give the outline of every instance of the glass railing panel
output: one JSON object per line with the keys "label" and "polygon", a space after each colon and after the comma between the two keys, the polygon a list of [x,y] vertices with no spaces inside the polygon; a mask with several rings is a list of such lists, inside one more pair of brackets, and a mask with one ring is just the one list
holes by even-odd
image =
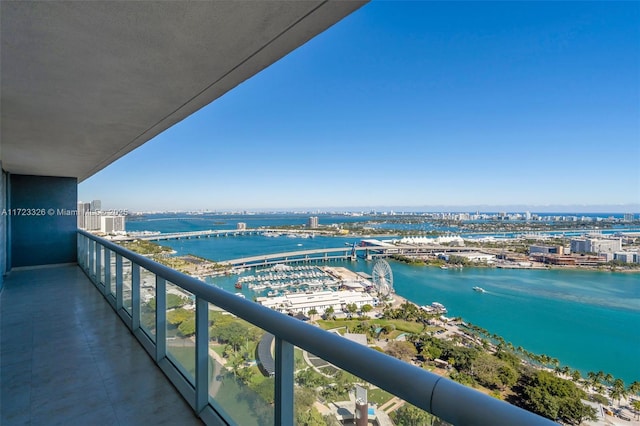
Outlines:
{"label": "glass railing panel", "polygon": [[[449,426],[447,423],[425,411],[406,402],[392,394],[352,374],[333,365],[320,357],[296,347],[295,354],[294,425],[313,424],[325,424],[330,425],[355,424],[357,419],[366,417],[369,424],[400,425],[428,425]],[[361,339],[367,340],[364,334]]]}
{"label": "glass railing panel", "polygon": [[122,264],[123,286],[122,293],[123,297],[122,304],[124,309],[130,314],[132,314],[132,263],[129,259],[122,257]]}
{"label": "glass railing panel", "polygon": [[166,334],[167,356],[181,373],[193,384],[195,383],[195,299],[192,294],[178,286],[168,282],[166,284]]}
{"label": "glass railing panel", "polygon": [[116,252],[110,252],[109,261],[110,275],[110,279],[108,284],[107,282],[108,288],[108,292],[115,297],[116,293]]}
{"label": "glass railing panel", "polygon": [[156,341],[156,315],[155,311],[156,283],[156,275],[144,268],[140,268],[140,326],[150,339],[154,342]]}
{"label": "glass railing panel", "polygon": [[94,240],[90,240],[89,243],[89,253],[90,259],[89,257],[90,271],[90,276],[94,282],[97,282],[97,276],[96,272],[97,262],[96,263],[97,255],[97,244]]}
{"label": "glass railing panel", "polygon": [[274,342],[273,337],[261,329],[211,304],[209,304],[209,350],[210,362],[209,399],[212,406],[235,424],[250,426],[274,425],[274,419]]}
{"label": "glass railing panel", "polygon": [[106,282],[106,248],[102,247],[98,243],[96,247],[99,247],[99,264],[98,279],[101,284],[107,285]]}

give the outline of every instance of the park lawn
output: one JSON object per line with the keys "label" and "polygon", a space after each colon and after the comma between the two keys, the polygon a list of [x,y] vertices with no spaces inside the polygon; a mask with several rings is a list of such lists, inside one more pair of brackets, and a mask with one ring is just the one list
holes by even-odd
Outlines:
{"label": "park lawn", "polygon": [[[381,327],[388,325],[394,326],[397,331],[407,333],[419,333],[424,330],[429,331],[438,329],[435,327],[425,327],[423,324],[410,321],[395,319],[375,319],[371,320],[363,320],[370,324],[375,324]],[[353,319],[351,320],[321,320],[317,321],[318,325],[325,330],[346,327],[352,329],[364,321]]]}
{"label": "park lawn", "polygon": [[368,402],[377,404],[379,406],[383,405],[395,396],[379,388],[374,389],[368,389],[367,396]]}
{"label": "park lawn", "polygon": [[295,349],[294,347],[294,368],[296,371],[302,369],[306,368],[307,366],[306,362],[304,361],[303,352],[301,349],[296,347]]}
{"label": "park lawn", "polygon": [[210,343],[209,347],[221,357],[224,357],[224,353],[226,345],[216,344],[214,344]]}

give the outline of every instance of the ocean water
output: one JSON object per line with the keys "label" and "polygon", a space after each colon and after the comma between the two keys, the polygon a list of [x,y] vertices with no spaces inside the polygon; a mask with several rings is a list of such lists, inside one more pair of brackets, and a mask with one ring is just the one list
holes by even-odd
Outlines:
{"label": "ocean water", "polygon": [[[461,316],[464,320],[480,326],[529,351],[558,358],[562,364],[578,369],[583,373],[602,370],[622,379],[627,383],[640,379],[640,274],[601,272],[573,270],[520,270],[473,268],[443,270],[432,267],[421,267],[391,262],[396,293],[420,305],[436,301],[444,304],[449,310],[449,316]],[[160,244],[171,246],[180,254],[189,253],[215,260],[224,260],[253,255],[314,248],[340,247],[353,244],[358,239],[341,237],[291,238],[287,237],[241,236],[165,241]],[[203,222],[187,218],[149,222],[138,222],[139,230],[156,230],[164,232],[213,228],[209,226],[187,228]],[[334,264],[371,273],[372,263],[361,260],[357,262],[339,262]],[[211,283],[233,292],[237,276],[214,278]],[[471,290],[473,286],[482,286],[487,292],[482,294]],[[243,289],[248,297],[254,297],[250,290]],[[219,229],[228,229],[235,227],[228,224]]]}

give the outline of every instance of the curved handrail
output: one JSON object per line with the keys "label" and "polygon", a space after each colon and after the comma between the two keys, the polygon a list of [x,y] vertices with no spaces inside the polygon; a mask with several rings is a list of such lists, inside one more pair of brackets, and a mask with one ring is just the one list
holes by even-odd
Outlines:
{"label": "curved handrail", "polygon": [[552,421],[397,359],[324,330],[242,298],[177,271],[118,245],[82,230],[77,232],[84,236],[193,294],[255,325],[279,338],[303,349],[341,368],[452,424],[469,425],[557,425]]}

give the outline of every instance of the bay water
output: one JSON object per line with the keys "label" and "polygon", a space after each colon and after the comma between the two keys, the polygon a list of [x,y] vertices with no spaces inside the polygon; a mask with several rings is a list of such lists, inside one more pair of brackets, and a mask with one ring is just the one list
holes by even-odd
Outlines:
{"label": "bay water", "polygon": [[[435,267],[414,266],[391,261],[396,293],[419,305],[426,305],[436,301],[445,305],[449,311],[448,316],[457,316],[503,337],[506,341],[532,352],[558,358],[562,364],[583,372],[602,370],[624,380],[626,384],[640,379],[640,274],[571,270],[544,270],[471,268],[443,270]],[[349,246],[360,239],[350,237],[319,237],[311,238],[271,237],[253,235],[245,236],[162,241],[162,245],[170,246],[179,254],[192,254],[214,260],[225,260],[255,255],[307,249]],[[264,225],[265,218],[255,218],[255,223],[249,223],[253,217],[223,218],[218,224],[196,217],[167,217],[155,221],[141,220],[127,223],[127,230],[173,232],[212,229],[234,229],[236,220],[246,222],[248,227]],[[356,262],[336,262],[332,264],[370,273],[373,263],[360,260]],[[237,275],[207,280],[211,283],[233,292]],[[266,220],[272,226],[291,224],[293,220],[279,217]],[[471,290],[475,285],[486,289],[486,294]],[[247,297],[252,298],[251,290],[243,289]],[[298,216],[300,222],[304,224],[304,216]]]}

